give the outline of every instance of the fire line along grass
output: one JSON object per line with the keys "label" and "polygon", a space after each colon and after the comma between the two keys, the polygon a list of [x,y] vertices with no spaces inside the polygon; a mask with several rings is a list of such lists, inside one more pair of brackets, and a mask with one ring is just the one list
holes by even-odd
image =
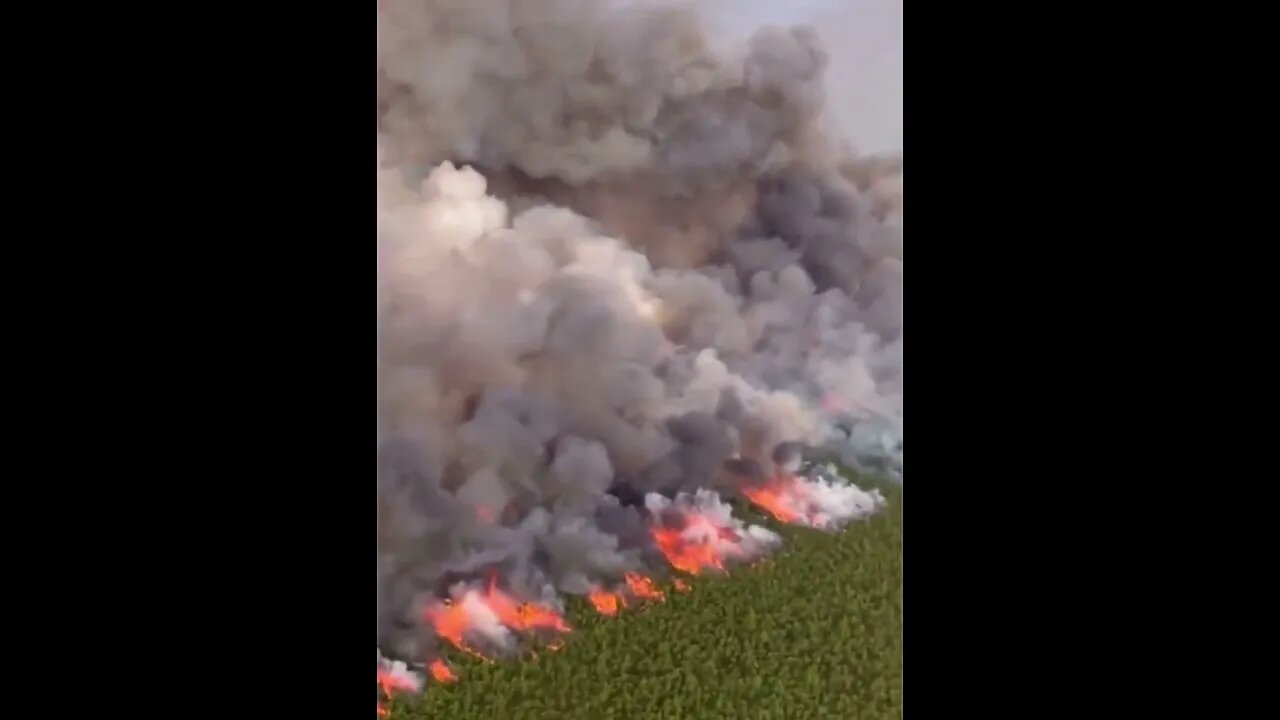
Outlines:
{"label": "fire line along grass", "polygon": [[594,719],[671,718],[877,718],[902,717],[902,486],[894,483],[875,483],[887,502],[884,508],[833,533],[778,521],[776,508],[734,502],[734,512],[749,522],[766,524],[783,538],[781,548],[766,558],[728,571],[628,580],[640,589],[568,599],[564,627],[573,629],[550,641],[525,639],[518,659],[489,661],[452,647],[446,648],[422,691],[394,695],[382,708],[392,718]]}

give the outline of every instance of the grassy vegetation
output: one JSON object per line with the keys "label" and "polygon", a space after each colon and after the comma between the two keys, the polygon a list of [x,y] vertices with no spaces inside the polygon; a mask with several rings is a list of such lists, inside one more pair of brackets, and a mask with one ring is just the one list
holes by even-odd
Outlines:
{"label": "grassy vegetation", "polygon": [[889,509],[836,535],[781,526],[743,509],[739,515],[774,528],[785,536],[784,550],[760,567],[735,569],[729,578],[694,578],[690,594],[679,594],[666,582],[667,602],[606,619],[584,602],[570,600],[569,620],[576,630],[557,653],[541,649],[527,661],[486,664],[457,653],[448,658],[462,680],[454,685],[430,685],[420,698],[399,698],[391,704],[391,720],[451,719],[540,720],[571,718],[598,720],[733,718],[900,718],[902,714],[902,490],[883,485]]}

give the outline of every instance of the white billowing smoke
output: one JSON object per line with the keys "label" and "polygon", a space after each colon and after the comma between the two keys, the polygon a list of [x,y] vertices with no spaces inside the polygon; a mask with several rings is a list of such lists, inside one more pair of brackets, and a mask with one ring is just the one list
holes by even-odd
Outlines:
{"label": "white billowing smoke", "polygon": [[806,515],[811,518],[810,524],[815,527],[824,528],[831,527],[847,521],[864,518],[885,504],[885,499],[878,489],[864,490],[856,486],[834,482],[826,478],[806,479],[796,484],[799,489],[797,506]]}
{"label": "white billowing smoke", "polygon": [[[902,288],[901,165],[895,159],[854,157],[822,132],[824,54],[811,30],[762,29],[739,53],[715,53],[692,10],[642,4],[617,8],[592,0],[379,0],[378,258],[379,643],[404,656],[420,657],[433,638],[421,622],[423,604],[461,583],[495,572],[519,597],[554,602],[557,592],[578,593],[659,559],[644,524],[673,501],[719,513],[719,500],[701,489],[730,493],[775,474],[778,446],[827,450],[851,465],[900,475],[902,431]],[[823,507],[860,513],[866,503],[823,487]],[[764,528],[742,528],[757,554],[776,542]]]}
{"label": "white billowing smoke", "polygon": [[[826,530],[837,530],[849,522],[867,517],[885,506],[886,500],[877,487],[868,491],[843,481],[834,465],[829,463],[821,464],[807,463],[805,468],[786,469],[789,474],[785,482],[776,481],[755,487],[747,487],[742,490],[754,502],[783,521]],[[775,462],[781,453],[775,452]]]}
{"label": "white billowing smoke", "polygon": [[674,499],[652,492],[645,497],[645,507],[657,519],[674,512],[676,519],[693,518],[693,521],[682,521],[678,537],[680,542],[695,546],[707,546],[713,549],[716,557],[744,561],[753,560],[779,545],[782,537],[760,525],[748,525],[733,516],[731,507],[720,499],[716,493],[701,488],[693,494],[679,493]]}
{"label": "white billowing smoke", "polygon": [[410,670],[404,661],[394,661],[384,657],[379,649],[377,656],[379,683],[389,691],[406,692],[415,693],[421,690],[424,681],[422,677]]}

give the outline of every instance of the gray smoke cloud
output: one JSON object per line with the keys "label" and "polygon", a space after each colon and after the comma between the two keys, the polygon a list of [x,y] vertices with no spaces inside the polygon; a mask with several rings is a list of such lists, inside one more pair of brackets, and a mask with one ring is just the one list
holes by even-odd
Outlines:
{"label": "gray smoke cloud", "polygon": [[[727,495],[799,464],[798,455],[819,449],[856,466],[899,475],[902,457],[902,194],[900,160],[857,157],[823,131],[825,55],[812,29],[763,28],[740,50],[720,52],[689,7],[607,4],[594,0],[380,0],[378,6],[378,303],[379,645],[400,656],[422,658],[435,640],[420,620],[424,604],[488,573],[520,597],[556,606],[559,593],[582,593],[660,560],[645,527],[652,514],[682,492],[718,509],[709,489]],[[764,551],[774,540],[761,528],[744,531]]]}

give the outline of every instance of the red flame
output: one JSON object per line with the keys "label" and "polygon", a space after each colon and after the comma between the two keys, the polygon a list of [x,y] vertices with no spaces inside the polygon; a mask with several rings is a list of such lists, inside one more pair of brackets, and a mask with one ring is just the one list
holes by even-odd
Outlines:
{"label": "red flame", "polygon": [[485,506],[478,506],[476,509],[476,515],[478,520],[485,524],[492,524],[494,521],[495,515],[492,509]]}
{"label": "red flame", "polygon": [[661,601],[665,599],[665,595],[656,587],[651,579],[638,573],[628,572],[624,576],[625,580],[631,591],[637,598],[644,599],[648,599]]}
{"label": "red flame", "polygon": [[380,701],[377,706],[377,715],[380,717],[386,717],[390,714],[388,710]]}
{"label": "red flame", "polygon": [[679,592],[683,593],[687,593],[691,591],[689,585],[679,578],[675,578],[674,581],[674,588]]}
{"label": "red flame", "polygon": [[619,607],[620,596],[614,593],[608,591],[597,589],[593,589],[588,596],[589,600],[600,614],[608,616],[613,616],[617,614]]}
{"label": "red flame", "polygon": [[451,683],[455,682],[459,679],[449,666],[442,659],[435,659],[430,664],[430,671],[433,677],[437,682],[446,683]]}

